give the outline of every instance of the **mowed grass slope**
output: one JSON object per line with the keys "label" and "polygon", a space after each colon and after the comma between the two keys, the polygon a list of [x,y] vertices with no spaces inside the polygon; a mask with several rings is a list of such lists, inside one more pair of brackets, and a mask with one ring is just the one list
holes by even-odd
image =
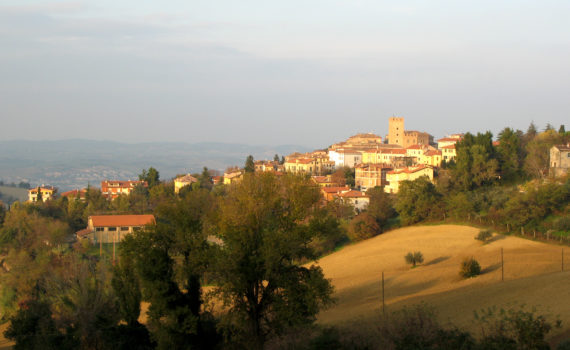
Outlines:
{"label": "mowed grass slope", "polygon": [[[392,231],[348,247],[317,261],[323,269],[326,277],[331,279],[334,286],[337,305],[319,315],[319,323],[339,324],[357,319],[373,321],[380,313],[382,301],[381,296],[381,276],[383,270],[385,277],[385,302],[388,311],[396,310],[404,306],[424,301],[436,307],[441,319],[452,321],[455,325],[469,329],[473,324],[473,311],[492,306],[506,307],[524,304],[537,307],[540,313],[560,314],[565,329],[570,326],[570,303],[566,302],[570,296],[570,273],[561,272],[561,247],[508,236],[495,236],[490,243],[484,244],[474,239],[479,230],[472,227],[452,225],[409,227]],[[463,259],[472,256],[480,263],[483,275],[470,279],[462,279],[459,275],[460,264]],[[413,269],[404,261],[404,255],[411,251],[422,251],[425,260],[423,264]],[[504,270],[505,282],[501,282],[501,247],[504,252]],[[567,249],[568,263],[570,271],[570,249]]]}

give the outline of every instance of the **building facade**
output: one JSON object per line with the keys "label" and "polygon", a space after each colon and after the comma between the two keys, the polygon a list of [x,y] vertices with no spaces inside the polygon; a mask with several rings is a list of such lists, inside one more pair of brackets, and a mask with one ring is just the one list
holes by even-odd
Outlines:
{"label": "building facade", "polygon": [[569,173],[570,166],[570,144],[565,145],[556,145],[550,148],[550,163],[549,172],[551,176],[556,177],[563,176]]}
{"label": "building facade", "polygon": [[108,199],[113,199],[117,198],[121,194],[129,195],[137,186],[141,186],[147,188],[149,184],[145,181],[135,181],[127,180],[129,181],[109,180],[105,180],[101,182],[101,191],[104,197]]}
{"label": "building facade", "polygon": [[40,201],[44,202],[55,198],[57,194],[57,188],[56,188],[52,186],[48,186],[42,185],[28,190],[28,201],[31,202],[37,202],[39,196]]}
{"label": "building facade", "polygon": [[387,173],[386,178],[387,184],[384,188],[385,192],[390,193],[397,193],[399,189],[400,182],[406,180],[412,181],[422,176],[427,176],[432,182],[433,178],[433,168],[421,165],[423,166],[409,167],[400,169],[396,169]]}
{"label": "building facade", "polygon": [[131,234],[147,225],[155,225],[155,219],[153,215],[99,215],[95,216],[89,216],[87,228],[76,233],[79,239],[89,239],[93,244],[119,242],[124,239],[125,236]]}

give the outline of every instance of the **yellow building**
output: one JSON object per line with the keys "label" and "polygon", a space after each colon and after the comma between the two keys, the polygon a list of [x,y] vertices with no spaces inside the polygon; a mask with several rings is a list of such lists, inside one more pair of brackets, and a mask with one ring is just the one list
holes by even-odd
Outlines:
{"label": "yellow building", "polygon": [[174,180],[174,191],[177,195],[178,194],[181,188],[192,184],[198,182],[198,179],[197,179],[189,174],[186,175],[175,179]]}
{"label": "yellow building", "polygon": [[52,186],[37,186],[39,187],[29,189],[28,192],[28,201],[31,202],[37,202],[38,200],[38,193],[40,194],[40,198],[42,202],[55,198],[58,189]]}
{"label": "yellow building", "polygon": [[433,167],[437,167],[441,166],[442,158],[442,152],[438,150],[429,150],[424,153],[420,158],[420,159],[419,163],[425,165],[431,166]]}
{"label": "yellow building", "polygon": [[223,183],[227,185],[231,184],[238,183],[242,180],[243,176],[243,175],[242,171],[238,169],[239,170],[234,170],[230,172],[225,172],[223,176]]}
{"label": "yellow building", "polygon": [[428,145],[433,143],[433,136],[427,133],[418,131],[410,130],[405,130],[405,125],[404,118],[400,117],[390,117],[389,120],[389,127],[388,142],[391,144],[399,145],[403,147],[407,147],[413,145],[419,144],[420,145]]}
{"label": "yellow building", "polygon": [[440,149],[442,153],[442,160],[448,162],[456,159],[456,151],[455,144],[453,144],[451,145],[445,146]]}
{"label": "yellow building", "polygon": [[334,162],[330,161],[326,158],[319,157],[317,158],[295,158],[287,160],[284,165],[286,172],[295,173],[304,173],[308,174],[321,175],[333,171],[335,166]]}
{"label": "yellow building", "polygon": [[371,188],[378,186],[384,186],[386,183],[386,176],[387,172],[391,171],[393,167],[383,164],[360,164],[355,167],[355,186],[364,192]]}
{"label": "yellow building", "polygon": [[387,183],[384,188],[385,192],[392,193],[397,193],[399,189],[399,185],[401,181],[407,180],[412,181],[422,176],[427,176],[432,182],[433,178],[433,168],[420,165],[422,166],[404,168],[400,169],[396,169],[387,173],[386,178]]}

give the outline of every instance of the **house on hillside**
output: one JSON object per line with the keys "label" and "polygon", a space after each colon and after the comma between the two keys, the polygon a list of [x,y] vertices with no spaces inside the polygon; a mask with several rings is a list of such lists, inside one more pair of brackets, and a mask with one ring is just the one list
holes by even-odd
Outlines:
{"label": "house on hillside", "polygon": [[321,192],[324,198],[327,202],[333,200],[341,194],[344,193],[351,191],[350,187],[346,186],[342,186],[344,187],[323,187],[321,188]]}
{"label": "house on hillside", "polygon": [[380,186],[384,186],[386,183],[386,174],[393,169],[391,166],[384,164],[358,164],[355,168],[355,187],[359,188],[361,191],[366,192],[370,188]]}
{"label": "house on hillside", "polygon": [[93,244],[102,243],[108,243],[119,242],[124,239],[125,236],[143,228],[147,225],[152,225],[156,224],[154,215],[97,215],[95,216],[89,216],[87,228],[76,233],[78,239],[89,239]]}
{"label": "house on hillside", "polygon": [[396,169],[392,171],[388,172],[386,176],[387,184],[384,188],[385,192],[390,193],[397,193],[399,190],[399,185],[401,181],[407,180],[412,181],[418,178],[423,176],[427,176],[431,182],[433,179],[433,168],[422,165],[419,166],[409,167],[400,169]]}
{"label": "house on hillside", "polygon": [[109,180],[105,180],[101,182],[101,191],[104,197],[111,200],[116,198],[122,194],[128,195],[138,186],[148,187],[148,183],[145,181],[135,181],[127,180],[129,181]]}
{"label": "house on hillside", "polygon": [[356,212],[360,212],[364,210],[368,207],[369,203],[369,197],[361,191],[353,190],[341,193],[336,196],[341,200],[342,203],[349,204],[353,206]]}
{"label": "house on hillside", "polygon": [[238,168],[235,169],[226,171],[223,175],[223,184],[224,184],[228,185],[238,183],[243,179],[243,171]]}
{"label": "house on hillside", "polygon": [[67,199],[69,200],[77,200],[85,203],[87,194],[87,189],[85,188],[83,189],[76,189],[68,191],[61,193],[61,197],[69,198]]}
{"label": "house on hillside", "polygon": [[550,161],[549,174],[554,177],[559,177],[568,174],[570,166],[570,143],[565,145],[556,145],[550,148]]}
{"label": "house on hillside", "polygon": [[188,186],[194,183],[198,182],[198,179],[189,174],[174,179],[174,190],[175,194],[178,194],[183,187]]}
{"label": "house on hillside", "polygon": [[56,188],[52,186],[48,186],[42,185],[28,190],[28,201],[31,202],[37,202],[38,200],[38,194],[41,201],[44,202],[51,199],[55,199],[55,198],[57,194],[57,188]]}

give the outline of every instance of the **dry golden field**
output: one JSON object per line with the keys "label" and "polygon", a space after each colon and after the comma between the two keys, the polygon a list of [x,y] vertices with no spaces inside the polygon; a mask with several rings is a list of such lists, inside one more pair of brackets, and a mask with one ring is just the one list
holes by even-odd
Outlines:
{"label": "dry golden field", "polygon": [[[509,236],[495,235],[489,243],[485,244],[474,239],[479,230],[473,227],[452,225],[409,227],[388,232],[376,237],[347,247],[318,261],[326,276],[332,280],[337,298],[337,305],[319,315],[318,322],[325,324],[339,324],[356,320],[373,322],[380,314],[382,302],[381,295],[381,275],[384,270],[385,278],[385,302],[387,312],[399,309],[403,306],[425,302],[435,307],[442,321],[450,321],[457,326],[473,331],[473,311],[492,306],[511,307],[523,304],[537,307],[540,314],[560,315],[563,322],[563,329],[553,332],[549,337],[555,337],[570,328],[570,272],[561,272],[562,247]],[[474,256],[481,266],[483,275],[466,280],[459,277],[459,266],[463,258]],[[405,263],[404,256],[408,251],[422,251],[425,263],[413,269]],[[504,252],[504,282],[501,282],[501,247]],[[570,249],[566,249],[568,257],[570,263]]]}

